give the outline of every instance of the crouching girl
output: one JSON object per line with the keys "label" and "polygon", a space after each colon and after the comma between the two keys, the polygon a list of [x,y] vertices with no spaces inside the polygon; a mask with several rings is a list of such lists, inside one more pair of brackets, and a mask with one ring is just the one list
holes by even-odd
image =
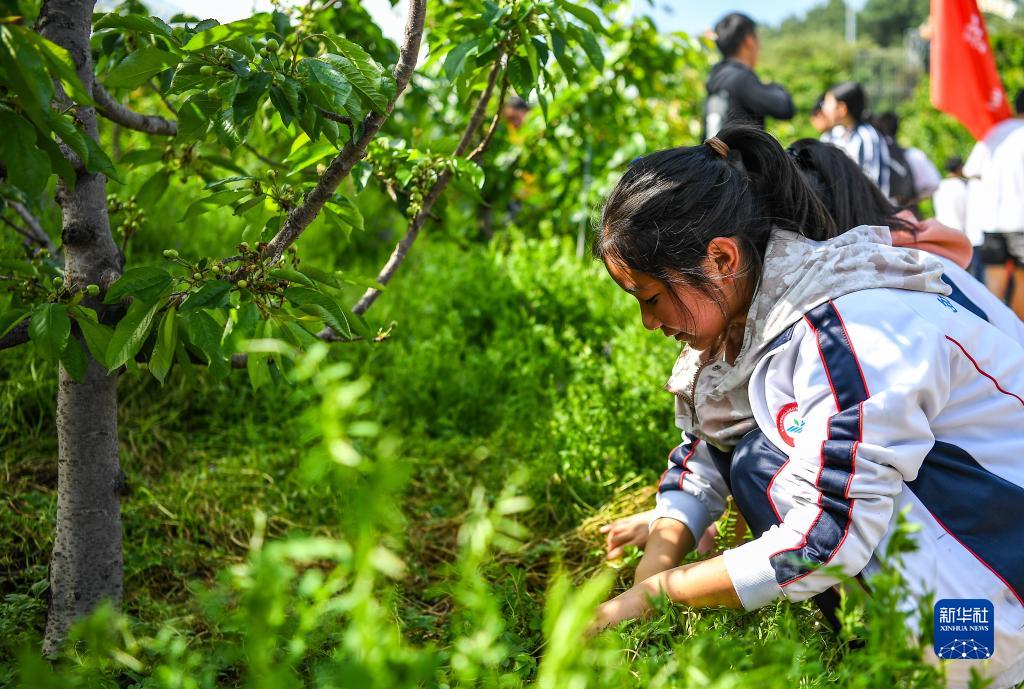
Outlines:
{"label": "crouching girl", "polygon": [[[661,593],[690,606],[722,605],[755,609],[783,597],[795,602],[831,592],[837,566],[846,578],[861,575],[869,587],[900,510],[919,526],[916,552],[904,556],[904,571],[911,593],[904,607],[911,614],[920,598],[989,599],[995,608],[995,646],[981,669],[999,689],[1024,680],[1024,426],[1024,347],[952,298],[940,262],[920,252],[891,247],[886,227],[860,226],[838,236],[833,220],[802,179],[795,164],[771,136],[752,128],[732,127],[700,146],[662,151],[638,160],[620,179],[605,206],[594,250],[618,285],[638,299],[644,326],[686,344],[668,383],[685,440],[671,453],[635,586],[601,607],[595,629],[649,613],[649,599]],[[683,567],[675,566],[721,510],[731,493],[756,538],[712,559]],[[965,686],[971,669],[961,662],[946,669],[950,686]]]}

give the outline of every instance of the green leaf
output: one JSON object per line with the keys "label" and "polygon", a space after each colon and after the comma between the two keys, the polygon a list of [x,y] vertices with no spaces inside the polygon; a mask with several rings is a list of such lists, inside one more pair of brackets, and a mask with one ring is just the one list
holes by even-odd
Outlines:
{"label": "green leaf", "polygon": [[566,0],[560,0],[561,7],[591,28],[595,32],[604,34],[605,30],[598,15],[588,8],[573,3]]}
{"label": "green leaf", "polygon": [[598,70],[603,70],[604,66],[604,56],[600,46],[596,38],[593,33],[585,29],[578,27],[571,27],[582,47],[592,65]]}
{"label": "green leaf", "polygon": [[179,222],[204,214],[223,207],[248,195],[252,192],[248,189],[243,189],[239,190],[225,190],[197,200],[188,207]]}
{"label": "green leaf", "polygon": [[507,68],[508,70],[509,81],[517,93],[523,98],[528,98],[535,85],[534,76],[530,62],[524,56],[516,55],[509,59]]}
{"label": "green leaf", "polygon": [[478,189],[482,188],[485,181],[485,174],[483,169],[476,163],[467,158],[457,157],[453,159],[456,166],[456,175],[468,180]]}
{"label": "green leaf", "polygon": [[226,377],[230,371],[221,347],[221,339],[224,329],[205,311],[199,310],[187,316],[188,332],[191,343],[206,356],[210,368],[218,379]]}
{"label": "green leaf", "polygon": [[312,102],[326,109],[331,110],[343,109],[344,105],[351,94],[353,87],[342,73],[332,64],[325,58],[305,58],[299,62],[299,75],[304,85],[304,91]]}
{"label": "green leaf", "polygon": [[369,54],[358,45],[339,36],[332,36],[328,38],[339,54],[326,54],[323,59],[340,72],[357,91],[372,104],[375,110],[382,112],[386,110],[388,99],[380,89],[380,78],[384,70],[371,58]]}
{"label": "green leaf", "polygon": [[7,182],[24,191],[27,196],[34,197],[41,193],[45,187],[51,173],[50,162],[46,154],[32,144],[36,139],[36,130],[31,124],[7,108],[0,106],[0,130],[4,133],[0,138],[0,160],[17,162],[7,165]]}
{"label": "green leaf", "polygon": [[304,102],[305,97],[300,88],[299,84],[290,78],[286,78],[278,85],[271,85],[269,93],[271,101],[285,126],[301,113],[300,96]]}
{"label": "green leaf", "polygon": [[52,75],[59,79],[70,98],[83,105],[93,105],[92,97],[80,80],[77,73],[77,68],[69,52],[64,48],[53,43],[31,30],[23,29],[25,37],[32,41],[44,60]]}
{"label": "green leaf", "polygon": [[43,113],[48,110],[54,93],[53,85],[43,59],[33,42],[27,38],[23,27],[9,27],[5,25],[0,27],[0,65],[4,73],[4,86],[18,96],[19,103],[33,122],[41,128],[45,126]]}
{"label": "green leaf", "polygon": [[270,13],[259,13],[248,18],[222,25],[216,25],[196,33],[182,48],[187,51],[196,51],[212,45],[223,43],[237,38],[256,35],[273,31],[274,29]]}
{"label": "green leaf", "polygon": [[217,308],[226,305],[231,286],[228,282],[221,280],[214,280],[204,284],[200,289],[190,295],[181,307],[181,313],[186,314],[204,308]]}
{"label": "green leaf", "polygon": [[251,175],[236,175],[230,177],[212,181],[206,184],[204,188],[211,190],[231,183],[243,181],[251,181],[257,178]]}
{"label": "green leaf", "polygon": [[224,145],[233,151],[243,142],[246,137],[249,126],[248,122],[242,124],[238,124],[235,119],[233,108],[229,107],[217,115],[213,121],[213,128],[219,141]]}
{"label": "green leaf", "polygon": [[173,29],[162,20],[156,17],[147,17],[137,14],[120,15],[112,12],[105,15],[95,22],[93,29],[97,30],[111,28],[118,28],[140,33],[162,36],[174,40]]}
{"label": "green leaf", "polygon": [[33,311],[28,331],[30,339],[35,343],[43,357],[52,362],[56,362],[66,347],[70,333],[70,320],[67,314],[65,305],[61,304],[44,303],[40,305]]}
{"label": "green leaf", "polygon": [[304,311],[322,319],[342,336],[347,338],[351,337],[351,331],[343,309],[335,300],[322,292],[304,287],[292,287],[284,291],[284,296],[291,303]]}
{"label": "green leaf", "polygon": [[107,177],[119,182],[121,181],[113,163],[97,141],[90,136],[84,136],[86,146],[88,150],[88,160],[85,166],[89,172],[96,172],[104,174]]}
{"label": "green leaf", "polygon": [[151,208],[161,198],[168,187],[170,179],[170,173],[166,168],[161,168],[150,177],[139,189],[136,193],[136,201],[139,207],[147,209]]}
{"label": "green leaf", "polygon": [[288,174],[293,174],[306,168],[333,154],[337,153],[337,148],[332,144],[328,142],[320,142],[307,144],[290,154],[284,163],[291,166]]}
{"label": "green leaf", "polygon": [[303,269],[305,274],[316,282],[336,288],[342,288],[344,283],[338,276],[310,265],[304,265]]}
{"label": "green leaf", "polygon": [[85,379],[88,365],[86,354],[78,340],[71,336],[67,341],[67,345],[64,351],[60,356],[60,360],[65,369],[74,381],[80,383]]}
{"label": "green leaf", "polygon": [[102,366],[109,369],[106,360],[106,355],[113,332],[113,328],[99,323],[95,312],[87,307],[76,306],[69,309],[69,313],[74,317],[82,333],[91,354]]}
{"label": "green leaf", "polygon": [[[269,367],[270,355],[265,352],[261,352],[249,351],[248,356],[246,369],[249,380],[253,389],[257,390],[264,385],[270,382],[271,377]],[[269,321],[262,321],[258,327],[258,333],[260,338],[265,339],[272,337],[273,330],[272,325]]]}
{"label": "green leaf", "polygon": [[149,371],[162,385],[171,367],[174,357],[175,347],[177,343],[177,324],[175,307],[171,306],[164,314],[159,326],[156,341],[149,362]]}
{"label": "green leaf", "polygon": [[443,67],[446,78],[450,81],[454,81],[463,71],[467,61],[470,56],[476,54],[479,39],[474,38],[466,41],[458,45],[450,51],[445,58]]}
{"label": "green leaf", "polygon": [[175,140],[179,143],[187,144],[198,141],[204,137],[209,129],[212,117],[216,113],[219,106],[219,101],[211,98],[205,93],[193,95],[186,99],[179,109],[178,116],[178,130]]}
{"label": "green leaf", "polygon": [[134,296],[137,300],[146,301],[153,299],[173,283],[173,278],[166,270],[156,267],[140,267],[127,270],[108,290],[104,300],[105,304],[116,304],[128,295]]}
{"label": "green leaf", "polygon": [[264,203],[265,199],[264,195],[256,195],[251,198],[240,203],[234,208],[234,215],[239,216],[244,215],[257,206]]}
{"label": "green leaf", "polygon": [[316,288],[316,284],[311,278],[296,270],[284,268],[278,268],[270,271],[269,274],[271,277],[296,283],[312,288]]}
{"label": "green leaf", "polygon": [[108,73],[104,81],[105,85],[110,88],[134,88],[140,86],[153,76],[179,63],[180,59],[172,53],[153,47],[144,47],[131,53]]}
{"label": "green leaf", "polygon": [[211,87],[217,80],[216,75],[203,75],[200,70],[205,63],[196,61],[181,62],[174,71],[167,93],[174,94],[181,93],[193,89],[201,89],[205,90]]}
{"label": "green leaf", "polygon": [[138,299],[132,303],[124,317],[117,324],[109,343],[106,358],[109,371],[115,369],[123,365],[137,354],[148,336],[156,315],[165,302],[165,298],[160,297],[152,302],[148,302]]}
{"label": "green leaf", "polygon": [[336,193],[330,200],[325,207],[334,212],[338,220],[347,225],[351,230],[364,231],[364,219],[359,209],[352,200],[345,196]]}
{"label": "green leaf", "polygon": [[162,160],[164,153],[162,148],[149,148],[145,149],[138,149],[126,152],[120,157],[119,162],[124,165],[129,165],[137,167],[157,162]]}
{"label": "green leaf", "polygon": [[236,94],[232,103],[233,113],[236,122],[240,123],[254,115],[261,100],[271,82],[271,74],[260,72],[243,81],[245,89]]}
{"label": "green leaf", "polygon": [[0,315],[0,337],[7,334],[12,329],[27,317],[30,313],[29,309],[19,308],[6,311]]}

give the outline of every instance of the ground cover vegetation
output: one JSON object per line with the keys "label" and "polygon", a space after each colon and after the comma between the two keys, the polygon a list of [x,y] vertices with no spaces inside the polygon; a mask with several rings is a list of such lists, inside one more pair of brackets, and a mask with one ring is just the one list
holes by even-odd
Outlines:
{"label": "ground cover vegetation", "polygon": [[[636,553],[609,567],[597,526],[646,504],[674,437],[670,398],[660,389],[676,351],[640,328],[630,302],[585,255],[586,234],[601,199],[630,159],[648,150],[697,141],[704,74],[716,57],[702,38],[661,33],[614,2],[412,2],[405,40],[388,40],[357,1],[322,2],[220,25],[197,16],[156,19],[137,1],[74,22],[66,3],[4,2],[0,47],[3,231],[0,247],[0,400],[4,506],[0,519],[0,685],[29,687],[550,686],[942,686],[936,671],[918,661],[924,639],[907,635],[897,609],[898,557],[871,597],[851,590],[837,636],[809,605],[771,607],[756,613],[694,612],[664,606],[657,617],[582,642],[592,606],[631,580]],[[108,473],[104,557],[117,561],[98,585],[60,570],[61,545],[89,536],[80,513],[64,512],[82,462]],[[927,108],[917,85],[910,115],[958,141],[963,135]],[[500,112],[514,92],[534,104],[522,127],[511,127]],[[818,77],[841,73],[853,55],[832,50]],[[77,608],[74,591],[97,589],[109,602]],[[801,108],[826,85],[810,82],[793,90]],[[800,121],[780,127],[782,137],[804,133]],[[786,81],[781,57],[772,76]]]}

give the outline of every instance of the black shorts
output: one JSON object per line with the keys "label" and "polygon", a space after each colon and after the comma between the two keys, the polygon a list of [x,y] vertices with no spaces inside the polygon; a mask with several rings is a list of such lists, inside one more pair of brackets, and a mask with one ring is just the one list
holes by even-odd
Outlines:
{"label": "black shorts", "polygon": [[984,243],[979,249],[982,261],[986,265],[1005,265],[1008,260],[1013,260],[1017,266],[1024,266],[1024,232],[1002,233],[985,233],[984,234]]}

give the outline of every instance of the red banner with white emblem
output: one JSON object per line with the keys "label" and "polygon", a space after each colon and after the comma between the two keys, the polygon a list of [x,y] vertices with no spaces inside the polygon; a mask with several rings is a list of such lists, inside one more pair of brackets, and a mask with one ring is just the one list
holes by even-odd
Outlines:
{"label": "red banner with white emblem", "polygon": [[931,100],[935,107],[956,117],[976,139],[982,139],[993,125],[1011,116],[1004,89],[997,72],[984,20],[975,0],[931,0]]}

